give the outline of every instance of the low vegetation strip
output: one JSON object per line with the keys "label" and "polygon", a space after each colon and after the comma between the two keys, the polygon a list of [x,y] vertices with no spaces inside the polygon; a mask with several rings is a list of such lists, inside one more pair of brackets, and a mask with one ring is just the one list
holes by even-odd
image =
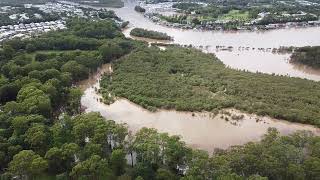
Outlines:
{"label": "low vegetation strip", "polygon": [[303,47],[295,49],[295,51],[292,55],[290,61],[292,63],[297,63],[309,66],[315,68],[320,68],[320,46],[316,46],[312,47],[308,46],[309,47]]}
{"label": "low vegetation strip", "polygon": [[116,96],[126,98],[142,106],[151,110],[158,108],[172,109],[188,111],[212,111],[224,108],[235,108],[250,113],[255,113],[259,115],[267,115],[275,118],[284,119],[291,121],[316,125],[320,127],[320,114],[319,110],[320,102],[320,83],[298,78],[292,78],[284,76],[278,76],[234,70],[227,67],[212,54],[206,54],[194,49],[188,49],[177,47],[169,47],[165,52],[153,47],[141,51],[135,52],[127,56],[122,60],[114,63],[114,73],[110,76],[105,76],[102,81],[103,93],[110,92]]}
{"label": "low vegetation strip", "polygon": [[82,4],[85,4],[93,6],[97,6],[101,7],[102,6],[109,7],[120,8],[124,6],[124,3],[120,0],[89,0],[85,1],[79,0],[68,0],[70,1]]}
{"label": "low vegetation strip", "polygon": [[130,35],[134,36],[147,38],[161,40],[172,40],[172,37],[169,36],[165,33],[149,30],[144,29],[140,28],[134,28],[130,33]]}

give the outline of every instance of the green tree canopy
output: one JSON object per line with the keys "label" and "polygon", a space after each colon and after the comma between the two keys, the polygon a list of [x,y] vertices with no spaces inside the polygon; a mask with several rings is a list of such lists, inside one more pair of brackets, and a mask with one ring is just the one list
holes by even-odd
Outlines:
{"label": "green tree canopy", "polygon": [[22,151],[21,151],[13,157],[13,159],[9,164],[9,172],[22,178],[27,177],[31,177],[42,174],[47,168],[48,166],[48,162],[41,157],[30,150],[24,150]]}

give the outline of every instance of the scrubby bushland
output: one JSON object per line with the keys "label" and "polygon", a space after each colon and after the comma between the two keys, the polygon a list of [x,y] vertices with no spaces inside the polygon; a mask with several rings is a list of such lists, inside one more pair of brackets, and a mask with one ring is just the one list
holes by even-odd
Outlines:
{"label": "scrubby bushland", "polygon": [[227,108],[234,108],[251,113],[255,113],[259,115],[268,115],[275,118],[284,119],[291,121],[305,123],[320,126],[320,114],[319,110],[320,102],[320,83],[303,79],[240,71],[228,68],[212,54],[206,54],[197,50],[174,47],[168,47],[167,51],[162,51],[156,48],[150,48],[132,53],[114,64],[114,72],[112,76],[112,81],[107,75],[103,81],[103,87],[117,96],[124,97],[149,109],[160,108],[183,110],[188,111],[200,111],[204,110],[209,111],[216,109]]}
{"label": "scrubby bushland", "polygon": [[296,48],[293,54],[291,55],[290,62],[295,63],[297,63],[309,66],[315,68],[320,68],[320,46],[312,46],[314,47],[306,46],[308,47],[304,47]]}
{"label": "scrubby bushland", "polygon": [[135,29],[131,30],[130,35],[134,36],[147,38],[161,40],[171,40],[172,38],[165,33],[154,31],[144,29],[140,28],[133,28]]}

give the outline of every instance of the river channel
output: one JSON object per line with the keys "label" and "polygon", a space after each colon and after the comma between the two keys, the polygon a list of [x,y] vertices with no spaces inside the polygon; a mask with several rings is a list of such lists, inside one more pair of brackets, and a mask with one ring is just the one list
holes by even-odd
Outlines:
{"label": "river channel", "polygon": [[268,117],[263,117],[242,113],[236,110],[227,110],[232,114],[245,116],[242,120],[235,121],[231,120],[227,121],[223,118],[221,118],[222,114],[214,116],[210,113],[206,112],[197,113],[185,112],[180,112],[172,110],[159,110],[156,112],[151,112],[125,99],[120,99],[109,105],[100,102],[101,95],[96,92],[100,87],[99,81],[105,72],[111,72],[112,68],[110,64],[105,64],[95,73],[91,75],[89,79],[81,82],[79,86],[84,92],[81,102],[82,106],[86,109],[86,112],[100,112],[102,116],[113,120],[118,123],[126,123],[130,131],[134,133],[143,127],[154,128],[161,132],[166,132],[172,135],[180,135],[185,142],[191,147],[213,152],[214,148],[227,148],[233,145],[239,145],[251,141],[258,141],[267,131],[268,127],[274,127],[278,129],[281,134],[286,135],[299,130],[305,130],[312,131],[315,135],[320,135],[320,129],[313,126],[273,119]]}
{"label": "river channel", "polygon": [[[131,131],[135,132],[143,127],[154,128],[161,132],[166,132],[172,135],[180,135],[187,144],[192,147],[201,149],[211,152],[216,148],[227,148],[233,145],[239,145],[251,141],[258,141],[267,131],[268,127],[274,127],[278,129],[282,135],[286,135],[299,130],[308,130],[320,136],[320,129],[313,126],[287,122],[287,121],[273,119],[268,117],[259,117],[255,115],[246,114],[233,109],[229,110],[232,114],[243,115],[243,119],[239,121],[227,121],[219,115],[215,116],[206,112],[197,113],[162,110],[155,112],[151,112],[125,99],[120,99],[110,105],[105,105],[98,100],[102,97],[95,90],[100,88],[99,81],[103,73],[112,71],[111,64],[107,64],[102,67],[86,81],[82,81],[79,86],[84,92],[81,102],[82,106],[86,108],[86,112],[99,112],[108,119],[112,119],[118,123],[126,123]],[[136,3],[135,1],[125,1],[125,7],[118,9],[113,9],[120,18],[130,22],[130,27],[123,32],[128,38],[131,28],[138,27],[165,32],[174,38],[174,43],[186,45],[191,44],[202,49],[206,52],[213,52],[229,67],[237,69],[245,69],[254,72],[274,73],[296,77],[305,78],[318,81],[320,78],[318,71],[303,66],[293,65],[288,62],[289,54],[278,54],[266,51],[261,51],[257,48],[277,48],[281,46],[295,46],[320,45],[320,27],[293,29],[285,29],[262,32],[215,32],[195,30],[184,30],[166,27],[155,24],[133,10]],[[215,46],[233,46],[233,51],[218,51]],[[240,47],[250,47],[248,51]]]}

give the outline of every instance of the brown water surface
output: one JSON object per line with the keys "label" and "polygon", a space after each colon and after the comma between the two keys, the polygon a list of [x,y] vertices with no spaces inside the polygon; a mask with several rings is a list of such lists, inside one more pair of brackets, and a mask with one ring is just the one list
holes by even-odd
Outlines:
{"label": "brown water surface", "polygon": [[240,145],[252,141],[258,141],[267,131],[268,127],[275,127],[284,135],[289,134],[298,130],[308,130],[313,132],[318,135],[320,134],[320,129],[313,126],[273,119],[268,117],[259,117],[259,116],[242,113],[236,110],[230,109],[228,111],[236,115],[244,115],[243,119],[238,121],[232,120],[229,116],[229,121],[227,121],[223,118],[221,118],[222,114],[215,116],[211,113],[207,112],[196,113],[188,112],[180,112],[172,110],[160,110],[156,112],[151,112],[125,99],[120,99],[109,105],[105,105],[98,100],[102,97],[95,91],[99,88],[99,80],[104,72],[112,71],[110,64],[106,64],[96,73],[92,75],[90,79],[82,82],[78,85],[84,90],[84,94],[81,100],[81,104],[86,108],[86,112],[99,112],[108,119],[112,119],[118,123],[126,123],[131,131],[135,132],[143,127],[154,128],[161,132],[166,132],[172,135],[180,135],[187,144],[192,147],[202,149],[211,152],[216,148],[227,148],[233,145]]}
{"label": "brown water surface", "polygon": [[[144,17],[142,13],[135,12],[134,7],[139,3],[135,0],[124,0],[124,8],[112,8],[100,7],[116,11],[117,16],[118,16],[124,20],[130,22],[129,27],[122,32],[128,37],[130,37],[130,31],[136,27],[163,32],[174,38],[173,43],[184,45],[192,45],[198,47],[208,47],[203,51],[213,53],[228,66],[235,69],[244,69],[253,72],[260,72],[272,74],[288,75],[288,76],[304,78],[319,81],[320,79],[319,73],[309,68],[302,71],[293,64],[288,63],[289,54],[276,54],[269,52],[262,52],[254,50],[244,51],[237,51],[237,47],[246,47],[258,49],[259,48],[278,48],[281,46],[293,46],[297,47],[308,46],[313,46],[320,45],[320,27],[296,28],[290,28],[262,31],[208,31],[192,29],[187,30],[163,26],[155,23]],[[223,51],[216,51],[216,46],[232,46],[235,50],[231,52]]]}
{"label": "brown water surface", "polygon": [[[228,110],[233,114],[244,115],[243,119],[239,121],[226,121],[219,115],[213,117],[211,113],[204,112],[200,113],[182,112],[164,110],[160,110],[156,112],[150,112],[131,102],[125,99],[120,99],[110,105],[105,105],[98,100],[102,97],[96,91],[99,87],[99,80],[104,72],[112,71],[111,67],[108,63],[101,68],[87,80],[80,83],[79,86],[84,90],[84,94],[81,100],[81,104],[85,107],[87,112],[99,112],[108,119],[112,119],[119,123],[124,123],[128,124],[129,129],[135,132],[143,127],[154,128],[161,132],[168,132],[169,134],[180,135],[185,142],[190,146],[212,152],[214,148],[227,148],[233,145],[239,145],[251,141],[258,141],[266,132],[269,127],[276,127],[283,135],[289,134],[298,130],[309,130],[318,135],[320,134],[320,129],[313,126],[278,120],[267,117],[260,117],[239,112],[235,110]],[[135,1],[125,1],[125,8],[113,9],[119,17],[130,22],[130,26],[123,33],[129,37],[130,30],[135,27],[164,32],[173,37],[175,43],[186,45],[190,44],[199,48],[206,52],[215,53],[227,66],[237,69],[245,69],[254,72],[272,73],[304,78],[320,81],[320,75],[317,70],[290,64],[288,61],[290,54],[277,54],[269,52],[259,51],[256,48],[277,48],[281,46],[295,46],[320,45],[320,27],[293,29],[285,29],[268,31],[248,32],[225,32],[193,30],[184,30],[166,27],[156,24],[143,17],[143,15],[134,11]],[[217,51],[216,46],[233,46],[233,51]],[[239,50],[239,47],[249,47],[247,51]]]}
{"label": "brown water surface", "polygon": [[272,74],[288,75],[294,77],[300,77],[318,81],[320,80],[320,76],[312,70],[307,70],[301,71],[287,61],[291,54],[276,54],[269,52],[262,52],[254,50],[244,51],[238,51],[236,50],[231,52],[223,51],[216,52],[216,46],[233,46],[235,50],[239,47],[262,48],[278,48],[281,46],[294,46],[296,47],[320,45],[320,27],[294,28],[281,29],[265,31],[218,31],[186,30],[163,26],[155,23],[144,17],[144,15],[133,10],[137,2],[133,0],[125,0],[125,7],[118,9],[113,9],[119,17],[130,22],[129,28],[126,29],[123,33],[128,37],[130,37],[130,31],[136,27],[159,31],[163,32],[174,38],[174,43],[185,45],[189,45],[207,47],[205,52],[211,52],[216,54],[218,58],[231,68],[248,70],[255,73],[257,71]]}

